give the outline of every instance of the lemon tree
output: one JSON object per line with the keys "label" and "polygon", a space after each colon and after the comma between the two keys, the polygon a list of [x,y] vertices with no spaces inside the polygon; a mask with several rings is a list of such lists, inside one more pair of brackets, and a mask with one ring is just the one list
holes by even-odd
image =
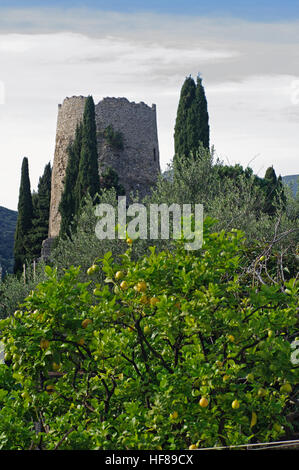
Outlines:
{"label": "lemon tree", "polygon": [[[94,263],[89,283],[79,282],[80,268],[70,267],[60,278],[55,269],[46,268],[47,280],[37,286],[13,316],[2,321],[0,325],[6,364],[1,366],[0,401],[0,448],[80,449],[185,449],[275,440],[294,430],[295,422],[288,418],[296,413],[296,395],[298,391],[298,366],[291,363],[291,343],[298,334],[298,280],[292,279],[282,285],[253,284],[245,269],[246,243],[242,233],[238,231],[214,233],[208,219],[205,224],[203,248],[197,251],[185,251],[183,243],[179,243],[174,251],[157,252],[151,247],[149,254],[136,261],[131,259],[132,241],[118,265],[109,253]],[[96,280],[104,273],[105,285]]]}

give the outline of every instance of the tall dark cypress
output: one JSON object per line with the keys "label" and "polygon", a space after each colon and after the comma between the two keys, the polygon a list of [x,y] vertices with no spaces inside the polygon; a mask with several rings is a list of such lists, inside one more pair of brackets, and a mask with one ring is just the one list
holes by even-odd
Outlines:
{"label": "tall dark cypress", "polygon": [[274,169],[273,166],[267,169],[265,175],[264,179],[268,181],[274,186],[276,186],[277,181],[277,177]]}
{"label": "tall dark cypress", "polygon": [[86,100],[83,118],[82,137],[82,144],[81,149],[78,175],[76,187],[77,199],[81,203],[85,196],[89,194],[93,198],[100,190],[97,145],[95,114],[95,105],[92,96],[88,96]]}
{"label": "tall dark cypress", "polygon": [[29,235],[31,247],[32,258],[38,258],[40,255],[42,243],[48,236],[49,220],[51,189],[51,180],[52,172],[51,163],[49,162],[44,169],[43,175],[39,178],[38,191],[32,196],[33,208],[33,225]]}
{"label": "tall dark cypress", "polygon": [[207,103],[204,88],[202,84],[202,80],[200,76],[197,77],[197,84],[191,76],[186,78],[181,90],[175,126],[174,140],[175,148],[175,157],[177,158],[190,157],[190,155],[195,155],[201,144],[208,149],[209,147],[209,119]]}
{"label": "tall dark cypress", "polygon": [[22,269],[23,265],[27,260],[30,255],[30,243],[28,239],[28,235],[32,227],[33,210],[29,171],[28,159],[25,156],[23,159],[21,173],[21,179],[19,193],[17,227],[16,225],[14,248],[14,273],[19,273]]}
{"label": "tall dark cypress", "polygon": [[77,191],[77,182],[82,144],[82,137],[83,123],[81,122],[76,128],[75,138],[73,143],[69,145],[68,150],[68,164],[67,164],[64,188],[61,199],[59,208],[61,216],[60,236],[64,237],[65,235],[69,236],[71,232],[71,224],[80,207],[80,203]]}
{"label": "tall dark cypress", "polygon": [[286,198],[284,193],[283,188],[282,180],[280,176],[277,178],[274,168],[272,167],[267,168],[264,179],[265,201],[265,211],[268,215],[272,216],[276,213],[278,208],[286,203]]}
{"label": "tall dark cypress", "polygon": [[199,143],[200,141],[205,149],[209,149],[210,143],[210,137],[209,118],[207,101],[204,88],[202,83],[202,79],[198,74],[197,81],[195,102],[196,100],[197,117],[198,121],[197,125],[198,133],[197,137]]}
{"label": "tall dark cypress", "polygon": [[191,135],[194,133],[192,124],[194,123],[194,119],[192,115],[194,114],[194,109],[192,109],[192,105],[194,102],[196,90],[196,86],[193,78],[190,76],[186,78],[181,90],[179,103],[177,113],[175,126],[174,139],[175,155],[180,157],[189,156],[190,152],[190,145]]}

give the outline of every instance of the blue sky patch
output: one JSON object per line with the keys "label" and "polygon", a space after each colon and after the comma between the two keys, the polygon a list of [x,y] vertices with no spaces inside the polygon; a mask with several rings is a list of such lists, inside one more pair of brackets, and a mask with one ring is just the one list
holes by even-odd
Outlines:
{"label": "blue sky patch", "polygon": [[116,0],[88,0],[84,1],[74,0],[47,0],[43,1],[39,0],[24,1],[18,0],[1,0],[0,7],[20,7],[24,8],[37,7],[39,8],[48,7],[72,8],[77,7],[96,9],[107,11],[131,12],[138,12],[147,11],[168,14],[210,16],[229,16],[251,20],[265,22],[273,22],[291,20],[299,18],[299,4],[298,0],[288,0],[283,2],[280,0],[253,0],[245,2],[240,2],[240,0],[215,0],[211,2],[192,0],[185,2],[178,0],[150,0],[145,1],[139,0],[126,1]]}

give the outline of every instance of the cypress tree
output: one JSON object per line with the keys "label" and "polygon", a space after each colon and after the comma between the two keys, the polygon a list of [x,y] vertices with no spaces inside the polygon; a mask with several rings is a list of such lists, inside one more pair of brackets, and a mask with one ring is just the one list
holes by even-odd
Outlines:
{"label": "cypress tree", "polygon": [[43,175],[39,178],[38,189],[37,193],[32,195],[33,209],[33,226],[30,232],[29,236],[31,247],[32,258],[36,258],[40,256],[42,242],[47,238],[48,234],[51,192],[51,182],[52,170],[50,162],[45,166]]}
{"label": "cypress tree", "polygon": [[82,132],[83,126],[82,122],[76,126],[75,138],[73,143],[69,145],[68,150],[68,164],[67,164],[64,188],[61,199],[59,208],[61,215],[60,235],[63,237],[66,235],[70,236],[70,227],[73,220],[79,209],[80,203],[76,190],[77,188],[77,182],[82,143]]}
{"label": "cypress tree", "polygon": [[265,192],[266,196],[265,205],[265,212],[270,215],[274,215],[275,213],[275,207],[274,203],[276,199],[277,177],[274,169],[273,166],[267,169],[265,175],[264,179],[265,181]]}
{"label": "cypress tree", "polygon": [[207,101],[204,88],[202,84],[202,80],[199,74],[197,78],[196,95],[195,100],[196,104],[197,114],[197,121],[198,119],[197,126],[198,134],[197,136],[198,142],[202,142],[202,145],[207,149],[209,149],[210,142],[210,138],[209,119]]}
{"label": "cypress tree", "polygon": [[189,113],[195,98],[196,86],[194,81],[191,76],[186,78],[181,90],[179,103],[177,113],[175,127],[174,137],[175,155],[181,157],[185,156],[189,156],[190,150],[190,137],[193,133],[192,122],[194,123],[194,116],[189,114],[194,114],[194,109]]}
{"label": "cypress tree", "polygon": [[181,90],[180,98],[177,113],[174,136],[175,152],[175,158],[189,157],[196,154],[196,152],[201,145],[208,149],[209,147],[209,118],[205,93],[200,76],[197,77],[197,84],[190,75],[186,78]]}
{"label": "cypress tree", "polygon": [[265,207],[264,211],[271,216],[275,215],[280,205],[284,205],[286,202],[286,198],[283,190],[283,186],[282,179],[279,175],[278,179],[273,166],[267,169],[265,175],[264,179],[265,201]]}
{"label": "cypress tree", "polygon": [[80,155],[79,168],[76,189],[77,202],[81,203],[86,195],[90,195],[92,199],[100,191],[97,145],[96,131],[95,112],[95,105],[92,96],[88,96],[86,100],[83,118],[82,137],[82,143]]}
{"label": "cypress tree", "polygon": [[18,209],[18,216],[15,234],[14,251],[14,273],[19,273],[22,269],[23,265],[30,255],[30,246],[28,236],[32,227],[33,209],[29,173],[28,159],[25,156],[23,159],[21,173],[21,179],[19,192]]}

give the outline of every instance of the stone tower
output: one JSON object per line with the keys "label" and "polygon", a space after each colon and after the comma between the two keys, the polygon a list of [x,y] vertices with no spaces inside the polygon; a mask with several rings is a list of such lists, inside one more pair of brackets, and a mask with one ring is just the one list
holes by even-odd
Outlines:
{"label": "stone tower", "polygon": [[[103,98],[95,107],[99,165],[100,174],[107,167],[113,168],[119,176],[119,181],[124,187],[128,195],[132,190],[143,196],[149,193],[151,186],[156,182],[160,169],[156,114],[156,105],[150,107],[143,102],[139,103],[130,102],[125,98]],[[69,143],[73,141],[77,123],[82,120],[86,98],[82,96],[76,96],[69,98],[65,98],[62,105],[58,105],[58,113],[55,152],[52,175],[52,183],[49,228],[49,238],[53,238],[59,235],[61,218],[59,211],[59,205],[63,189],[68,157],[67,150]],[[115,131],[121,133],[123,146],[114,149],[105,136],[105,129],[110,126]]]}

